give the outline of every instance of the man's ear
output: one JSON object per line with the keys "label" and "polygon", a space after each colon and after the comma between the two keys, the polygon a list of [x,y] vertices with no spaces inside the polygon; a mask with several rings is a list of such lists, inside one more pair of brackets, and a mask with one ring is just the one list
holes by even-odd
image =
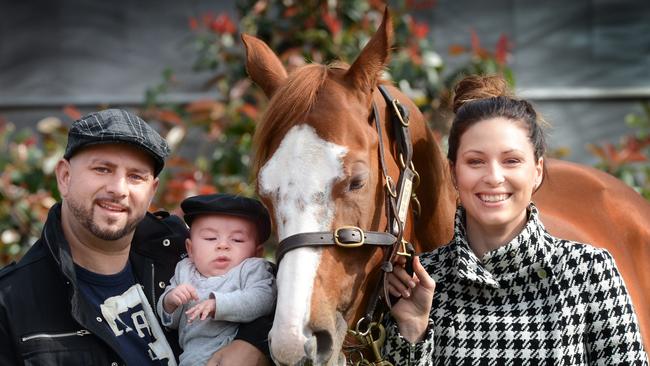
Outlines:
{"label": "man's ear", "polygon": [[59,192],[61,195],[61,197],[66,197],[69,191],[71,174],[70,173],[71,167],[70,162],[66,159],[62,159],[58,161],[58,162],[55,168],[55,173]]}
{"label": "man's ear", "polygon": [[186,248],[187,253],[189,258],[192,259],[193,257],[193,255],[191,249],[191,240],[190,238],[186,238],[185,242]]}
{"label": "man's ear", "polygon": [[150,206],[152,202],[155,197],[156,192],[159,185],[159,177],[155,177],[153,181],[150,199],[149,200],[149,204]]}

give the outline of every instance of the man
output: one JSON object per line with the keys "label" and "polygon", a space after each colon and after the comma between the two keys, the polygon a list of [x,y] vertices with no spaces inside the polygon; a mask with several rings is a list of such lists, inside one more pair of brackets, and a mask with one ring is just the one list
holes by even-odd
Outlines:
{"label": "man", "polygon": [[[173,273],[176,262],[184,256],[184,242],[187,236],[186,227],[178,217],[162,213],[155,215],[146,212],[158,186],[158,176],[170,151],[164,139],[142,120],[129,112],[112,109],[93,113],[72,124],[64,157],[56,166],[57,182],[62,201],[51,208],[41,237],[18,263],[0,270],[0,365],[40,364],[85,365],[175,365],[179,351],[176,335],[161,327],[152,309]],[[262,348],[269,328],[268,319],[262,319],[241,328],[237,340],[214,355],[212,361],[222,364],[266,364],[267,360],[254,344]]]}

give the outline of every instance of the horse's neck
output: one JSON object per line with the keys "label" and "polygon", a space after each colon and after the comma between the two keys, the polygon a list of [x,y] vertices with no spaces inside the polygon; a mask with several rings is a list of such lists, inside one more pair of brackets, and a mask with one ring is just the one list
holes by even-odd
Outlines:
{"label": "horse's neck", "polygon": [[[451,240],[453,232],[453,221],[456,205],[456,194],[453,188],[446,157],[444,157],[438,144],[417,106],[396,88],[389,87],[390,93],[409,109],[410,120],[409,131],[413,147],[413,164],[420,177],[420,183],[416,189],[416,194],[421,206],[421,212],[419,218],[415,219],[413,215],[409,215],[405,237],[415,244],[417,252],[427,251],[445,244]],[[390,115],[386,114],[382,121],[385,151],[392,151],[390,145],[395,142],[388,138],[393,138],[391,120]],[[377,91],[374,96],[376,103],[383,99],[382,95]],[[398,175],[392,177],[397,183]]]}
{"label": "horse's neck", "polygon": [[413,145],[413,163],[420,176],[420,183],[416,190],[417,197],[421,206],[421,212],[419,218],[414,220],[415,228],[415,237],[414,241],[417,253],[431,250],[447,243],[451,240],[453,233],[453,220],[456,207],[456,194],[451,179],[450,172],[446,157],[442,153],[440,147],[419,110],[409,101],[408,105],[411,112],[410,132]]}

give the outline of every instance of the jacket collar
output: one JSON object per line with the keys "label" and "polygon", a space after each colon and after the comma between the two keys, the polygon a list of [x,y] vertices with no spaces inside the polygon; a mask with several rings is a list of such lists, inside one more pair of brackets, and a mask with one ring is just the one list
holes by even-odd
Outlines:
{"label": "jacket collar", "polygon": [[543,268],[546,274],[545,264],[552,250],[545,237],[546,233],[545,229],[539,218],[538,210],[535,205],[531,203],[528,208],[528,221],[520,233],[508,243],[485,254],[480,260],[469,246],[465,225],[465,211],[463,207],[458,207],[455,218],[454,237],[452,241],[452,252],[454,253],[455,275],[462,280],[497,288],[502,287],[513,278],[532,273],[543,273],[539,270]]}
{"label": "jacket collar", "polygon": [[72,258],[69,244],[66,239],[63,232],[61,218],[61,203],[56,203],[50,210],[42,232],[41,240],[45,243],[50,252],[65,276],[76,286],[76,277],[74,269],[74,263]]}

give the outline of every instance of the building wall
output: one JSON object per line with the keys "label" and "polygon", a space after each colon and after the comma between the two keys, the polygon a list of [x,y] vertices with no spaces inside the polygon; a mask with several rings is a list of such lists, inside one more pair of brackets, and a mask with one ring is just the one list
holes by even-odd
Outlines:
{"label": "building wall", "polygon": [[[552,147],[571,147],[570,160],[592,163],[595,159],[583,147],[590,142],[615,141],[629,131],[622,121],[628,112],[640,112],[639,99],[650,99],[650,20],[650,2],[642,0],[494,0],[490,1],[438,0],[433,8],[416,12],[415,17],[430,24],[436,46],[450,71],[465,60],[447,55],[449,44],[470,45],[470,28],[476,30],[484,47],[493,49],[500,34],[505,33],[513,43],[511,64],[515,71],[518,94],[532,100],[553,127],[550,140]],[[45,116],[62,116],[61,107],[70,104],[78,106],[83,111],[91,111],[105,105],[135,107],[143,101],[145,89],[159,83],[164,68],[172,67],[179,82],[170,98],[174,100],[188,100],[207,95],[200,84],[207,76],[192,72],[191,65],[194,55],[187,19],[210,9],[215,13],[225,10],[235,15],[233,3],[220,1],[136,0],[95,1],[89,0],[0,0],[0,115],[20,125],[32,125]]]}

